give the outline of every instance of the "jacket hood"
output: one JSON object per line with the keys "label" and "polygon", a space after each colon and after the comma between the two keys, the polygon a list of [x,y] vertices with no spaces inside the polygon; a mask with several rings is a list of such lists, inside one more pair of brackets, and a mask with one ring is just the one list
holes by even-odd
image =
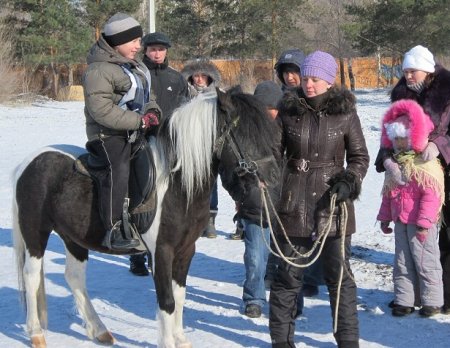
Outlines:
{"label": "jacket hood", "polygon": [[211,62],[207,60],[195,60],[197,61],[188,62],[181,71],[181,73],[186,80],[193,86],[193,82],[192,77],[195,73],[201,73],[207,75],[209,78],[209,85],[214,84],[215,86],[219,86],[221,80],[221,76],[219,71],[215,65]]}
{"label": "jacket hood", "polygon": [[411,146],[412,149],[417,152],[422,152],[428,144],[428,137],[434,128],[433,123],[428,115],[423,110],[419,104],[413,100],[403,99],[392,104],[384,116],[382,122],[382,130],[381,141],[382,147],[392,149],[393,145],[390,139],[389,139],[385,125],[388,124],[393,123],[400,117],[406,117],[409,121],[409,134]]}
{"label": "jacket hood", "polygon": [[305,58],[304,54],[301,50],[297,49],[289,49],[282,52],[278,60],[274,66],[274,68],[280,81],[285,85],[285,82],[283,76],[283,66],[290,64],[298,67],[298,72],[300,76],[301,66]]}

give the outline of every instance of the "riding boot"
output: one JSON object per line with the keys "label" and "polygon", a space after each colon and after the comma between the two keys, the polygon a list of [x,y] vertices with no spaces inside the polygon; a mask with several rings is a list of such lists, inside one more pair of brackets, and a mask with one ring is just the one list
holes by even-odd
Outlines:
{"label": "riding boot", "polygon": [[110,250],[126,251],[126,250],[138,247],[140,244],[140,240],[133,237],[137,235],[137,232],[132,224],[129,220],[128,205],[129,207],[129,200],[127,197],[124,201],[122,211],[122,220],[117,221],[109,231],[107,231],[103,244],[109,247]]}
{"label": "riding boot", "polygon": [[209,238],[216,238],[217,236],[217,232],[215,226],[215,219],[217,215],[217,211],[210,211],[210,213],[209,222],[207,227],[203,233],[203,236]]}
{"label": "riding boot", "polygon": [[138,247],[140,243],[139,239],[131,238],[126,238],[122,226],[122,221],[118,220],[113,226],[110,230],[108,230],[102,243],[106,247],[111,250],[123,251]]}

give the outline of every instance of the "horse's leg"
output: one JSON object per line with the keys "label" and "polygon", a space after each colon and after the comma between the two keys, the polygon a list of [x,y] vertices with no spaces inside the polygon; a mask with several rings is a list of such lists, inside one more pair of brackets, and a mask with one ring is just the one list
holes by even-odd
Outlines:
{"label": "horse's leg", "polygon": [[27,199],[17,199],[24,196],[14,194],[15,198],[13,205],[13,233],[14,247],[19,284],[19,288],[26,311],[26,326],[33,348],[46,348],[46,343],[43,330],[47,328],[47,307],[44,282],[43,265],[43,259],[45,250],[51,230],[51,228],[41,227],[45,225],[35,213],[38,209],[23,209],[24,213],[20,214],[19,209],[20,203],[27,202],[34,203],[34,201]]}
{"label": "horse's leg", "polygon": [[92,339],[95,339],[104,344],[113,345],[115,340],[112,334],[108,331],[106,327],[100,319],[92,304],[87,292],[86,285],[86,270],[88,258],[88,250],[70,241],[65,241],[66,251],[66,261],[65,278],[71,289],[74,297],[77,308],[86,324],[86,329],[88,337]]}
{"label": "horse's leg", "polygon": [[155,286],[159,309],[158,307],[157,319],[159,323],[158,348],[176,348],[174,337],[175,317],[175,301],[173,296],[172,283],[172,276],[174,253],[173,247],[168,245],[157,245],[155,250],[154,279]]}
{"label": "horse's leg", "polygon": [[195,252],[195,244],[192,244],[181,253],[178,252],[174,260],[173,273],[173,280],[172,285],[175,302],[175,318],[174,335],[176,346],[178,348],[191,348],[192,345],[185,336],[183,324],[183,311],[186,294],[186,281],[188,272],[192,258]]}
{"label": "horse's leg", "polygon": [[31,257],[28,252],[26,252],[25,261],[23,269],[23,277],[27,312],[26,323],[27,331],[31,340],[33,348],[46,348],[46,343],[42,329],[47,329],[47,309],[45,293],[43,269],[43,257]]}

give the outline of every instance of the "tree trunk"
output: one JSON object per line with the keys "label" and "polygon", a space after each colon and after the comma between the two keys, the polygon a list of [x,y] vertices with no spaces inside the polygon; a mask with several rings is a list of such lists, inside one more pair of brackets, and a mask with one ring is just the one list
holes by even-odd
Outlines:
{"label": "tree trunk", "polygon": [[73,86],[74,82],[74,65],[69,65],[68,70],[68,86]]}
{"label": "tree trunk", "polygon": [[350,58],[348,58],[348,72],[350,84],[350,87],[351,91],[355,91],[355,80],[352,68],[352,59]]}
{"label": "tree trunk", "polygon": [[344,58],[340,57],[339,56],[340,73],[340,78],[341,86],[345,86],[346,82],[345,75],[345,67]]}

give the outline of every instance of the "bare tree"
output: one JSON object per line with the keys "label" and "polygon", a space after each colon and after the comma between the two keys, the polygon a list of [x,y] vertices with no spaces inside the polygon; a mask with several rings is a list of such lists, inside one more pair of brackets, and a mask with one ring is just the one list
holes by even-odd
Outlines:
{"label": "bare tree", "polygon": [[3,81],[5,83],[0,84],[0,102],[6,101],[10,99],[18,89],[19,85],[19,80],[18,73],[13,70],[13,53],[11,41],[9,34],[11,30],[2,22],[0,17],[0,42],[2,43],[0,46],[0,81]]}

